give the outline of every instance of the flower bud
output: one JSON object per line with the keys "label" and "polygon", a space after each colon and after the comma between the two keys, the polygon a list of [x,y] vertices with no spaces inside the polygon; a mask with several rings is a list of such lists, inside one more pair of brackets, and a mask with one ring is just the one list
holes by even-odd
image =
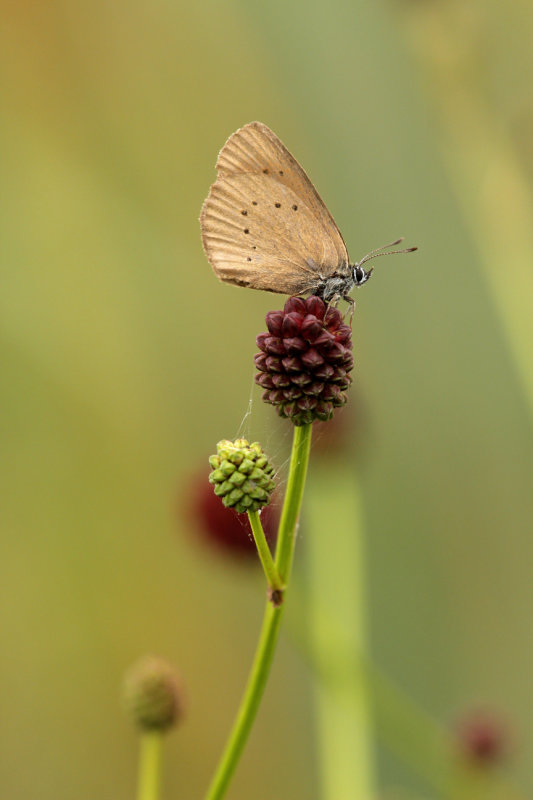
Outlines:
{"label": "flower bud", "polygon": [[214,486],[214,493],[221,498],[225,506],[233,508],[239,513],[256,511],[269,503],[271,495],[275,487],[272,477],[274,471],[258,443],[249,444],[246,439],[238,439],[233,442],[229,440],[222,440],[217,445],[217,454],[210,457],[209,461],[212,471],[208,479]]}
{"label": "flower bud", "polygon": [[345,392],[352,380],[349,374],[353,367],[351,328],[343,322],[342,316],[336,308],[329,307],[318,297],[312,296],[306,299],[294,297],[287,301],[283,311],[269,312],[266,317],[268,332],[257,336],[257,344],[261,351],[255,357],[255,363],[259,373],[254,380],[264,389],[263,400],[275,406],[279,415],[290,419],[296,425],[304,425],[317,420],[326,421],[332,418],[334,409],[345,404],[347,399]]}
{"label": "flower bud", "polygon": [[164,731],[172,727],[183,714],[183,700],[181,684],[177,675],[171,666],[159,657],[149,656],[136,663],[127,673],[124,685],[124,694],[126,706],[133,718],[136,725],[143,731]]}

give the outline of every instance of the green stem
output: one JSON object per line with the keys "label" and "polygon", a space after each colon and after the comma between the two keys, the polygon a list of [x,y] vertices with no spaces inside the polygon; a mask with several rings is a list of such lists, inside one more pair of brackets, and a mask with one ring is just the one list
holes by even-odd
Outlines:
{"label": "green stem", "polygon": [[[306,563],[308,580],[305,612],[315,657],[319,662],[320,679],[315,684],[316,697],[319,775],[321,782],[320,797],[324,800],[371,800],[375,795],[375,768],[373,748],[373,727],[368,684],[358,653],[367,651],[367,619],[362,510],[362,500],[356,476],[344,460],[324,459],[315,467],[309,483],[308,499],[309,523]],[[328,536],[332,519],[335,527]],[[338,623],[334,626],[330,624],[332,618]]]}
{"label": "green stem", "polygon": [[142,733],[140,744],[140,750],[138,779],[137,800],[158,800],[160,795],[161,772],[162,750],[162,734],[158,731],[151,731]]}
{"label": "green stem", "polygon": [[296,529],[305,485],[311,440],[312,424],[303,426],[295,427],[286,493],[279,528],[275,562],[279,573],[282,580],[287,584],[290,573],[296,536]]}
{"label": "green stem", "polygon": [[[241,756],[259,706],[270,670],[278,638],[284,605],[276,607],[269,601],[266,606],[260,637],[245,691],[231,732],[214,777],[206,795],[206,800],[219,800],[224,796]],[[301,506],[309,456],[312,425],[295,427],[287,487],[279,529],[276,556],[276,568],[283,582],[287,585],[291,570],[297,523]]]}
{"label": "green stem", "polygon": [[258,552],[265,574],[270,589],[271,599],[277,596],[277,601],[274,605],[280,605],[282,600],[284,586],[273,559],[264,532],[260,519],[259,512],[248,512],[250,524]]}

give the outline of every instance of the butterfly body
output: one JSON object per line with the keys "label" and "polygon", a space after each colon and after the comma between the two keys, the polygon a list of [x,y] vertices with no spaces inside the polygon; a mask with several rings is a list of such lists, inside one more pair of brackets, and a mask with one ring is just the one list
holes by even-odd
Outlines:
{"label": "butterfly body", "polygon": [[353,302],[349,295],[354,286],[360,286],[368,280],[373,270],[367,271],[357,265],[348,265],[348,270],[344,273],[338,272],[328,277],[321,277],[314,288],[313,293],[325,301],[330,302],[342,297],[349,303]]}
{"label": "butterfly body", "polygon": [[348,295],[352,288],[367,281],[372,271],[363,269],[362,264],[371,254],[355,265],[351,264],[343,238],[333,218],[303,169],[277,136],[262,122],[252,122],[232,134],[220,152],[217,162],[217,177],[203,206],[200,218],[204,250],[213,269],[221,280],[235,285],[292,295],[316,294],[329,303],[342,297],[354,305]]}

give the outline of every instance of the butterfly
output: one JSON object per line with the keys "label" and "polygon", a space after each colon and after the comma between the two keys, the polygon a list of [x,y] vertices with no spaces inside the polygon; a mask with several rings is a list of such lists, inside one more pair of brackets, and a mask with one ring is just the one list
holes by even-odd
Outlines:
{"label": "butterfly", "polygon": [[[314,294],[331,304],[343,297],[353,308],[354,302],[348,294],[354,286],[360,286],[368,280],[373,270],[362,266],[372,258],[392,252],[382,252],[400,243],[403,239],[373,250],[357,263],[351,264],[344,240],[333,218],[304,170],[273,131],[266,124],[256,121],[244,126],[231,135],[220,152],[216,164],[217,176],[204,203],[200,218],[203,246],[211,266],[222,281],[240,286],[292,295]],[[415,251],[415,246],[393,253]]]}

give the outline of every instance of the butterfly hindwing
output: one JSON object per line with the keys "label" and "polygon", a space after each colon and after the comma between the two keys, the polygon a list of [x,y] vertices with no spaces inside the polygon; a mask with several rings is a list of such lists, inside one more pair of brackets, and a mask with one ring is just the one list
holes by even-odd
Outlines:
{"label": "butterfly hindwing", "polygon": [[264,175],[243,174],[216,180],[202,209],[202,230],[204,247],[215,272],[223,280],[240,285],[250,285],[255,288],[290,294],[299,294],[311,290],[318,277],[315,266],[336,259],[336,253],[329,241],[316,236],[316,221],[313,215],[290,188]]}

